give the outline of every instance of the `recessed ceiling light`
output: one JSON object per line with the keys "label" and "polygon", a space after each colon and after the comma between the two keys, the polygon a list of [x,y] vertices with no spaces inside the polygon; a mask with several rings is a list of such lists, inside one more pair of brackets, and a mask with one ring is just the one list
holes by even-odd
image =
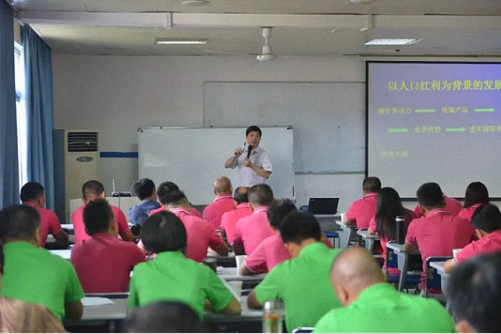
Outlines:
{"label": "recessed ceiling light", "polygon": [[386,45],[384,46],[393,45],[410,45],[420,41],[419,39],[374,39],[370,41],[365,43],[365,45]]}
{"label": "recessed ceiling light", "polygon": [[157,38],[155,43],[157,44],[168,45],[202,45],[207,44],[207,39],[185,39],[165,38]]}
{"label": "recessed ceiling light", "polygon": [[205,0],[184,0],[186,1],[182,1],[181,4],[187,6],[193,6],[195,7],[200,6],[204,6],[209,4],[209,1]]}

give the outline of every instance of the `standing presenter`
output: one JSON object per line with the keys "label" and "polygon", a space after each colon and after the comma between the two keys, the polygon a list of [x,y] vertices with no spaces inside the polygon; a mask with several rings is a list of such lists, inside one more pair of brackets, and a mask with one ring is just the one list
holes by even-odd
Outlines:
{"label": "standing presenter", "polygon": [[257,126],[253,125],[246,129],[246,143],[241,147],[237,148],[232,156],[226,160],[225,165],[224,163],[225,168],[233,168],[238,167],[239,186],[244,187],[250,187],[257,184],[266,183],[267,180],[272,172],[272,163],[269,154],[262,148],[259,145],[261,139],[262,133],[261,129]]}

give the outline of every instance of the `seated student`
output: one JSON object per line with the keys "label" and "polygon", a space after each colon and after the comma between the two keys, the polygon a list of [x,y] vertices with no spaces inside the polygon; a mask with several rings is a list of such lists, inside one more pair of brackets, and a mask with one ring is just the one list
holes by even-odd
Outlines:
{"label": "seated student", "polygon": [[458,216],[466,219],[469,221],[471,221],[472,216],[476,209],[483,204],[489,204],[489,196],[488,191],[486,187],[483,183],[479,182],[473,182],[468,185],[465,194],[465,198],[462,210],[458,214]]}
{"label": "seated student", "polygon": [[471,220],[471,224],[476,230],[479,240],[474,241],[467,245],[457,254],[455,258],[447,260],[444,267],[444,272],[450,273],[457,263],[460,263],[480,254],[487,253],[501,252],[501,213],[498,207],[492,204],[484,204],[477,208]]}
{"label": "seated student", "polygon": [[187,258],[192,259],[198,262],[202,262],[207,256],[208,248],[212,249],[217,255],[228,256],[228,248],[221,237],[210,223],[202,218],[193,215],[186,209],[184,205],[186,198],[182,191],[172,191],[163,196],[166,210],[171,212],[179,218],[185,226],[188,237],[186,253]]}
{"label": "seated student", "polygon": [[458,265],[450,274],[446,288],[448,307],[456,320],[456,332],[461,333],[497,333],[501,332],[501,318],[498,311],[501,307],[501,253],[493,253],[491,254],[482,254]]}
{"label": "seated student", "polygon": [[83,307],[80,300],[85,296],[73,267],[70,262],[56,255],[52,255],[49,251],[40,248],[40,217],[36,209],[26,205],[16,205],[4,208],[0,212],[0,239],[4,247],[5,263],[0,295],[5,297],[43,305],[49,308],[59,320],[68,319],[77,321],[82,317]]}
{"label": "seated student", "polygon": [[74,245],[71,251],[71,260],[85,293],[100,293],[127,292],[130,278],[130,274],[135,265],[146,260],[143,252],[133,243],[125,242],[117,238],[118,230],[110,206],[106,200],[102,199],[97,199],[86,204],[83,213],[83,217],[86,233],[91,237]]}
{"label": "seated student", "polygon": [[[375,216],[371,219],[368,231],[370,235],[377,233],[379,236],[381,246],[383,250],[383,258],[386,262],[386,246],[388,241],[395,240],[397,235],[396,218],[398,216],[402,216],[405,218],[404,229],[404,236],[411,221],[415,216],[414,212],[403,207],[399,194],[394,188],[386,187],[380,190],[377,201],[377,211]],[[389,274],[400,274],[399,268],[389,268]],[[386,263],[384,263],[383,269],[386,269]]]}
{"label": "seated student", "polygon": [[383,273],[371,254],[364,249],[352,247],[345,250],[334,260],[330,273],[332,285],[343,307],[335,308],[327,313],[316,323],[314,332],[319,333],[386,333],[401,333],[420,332],[449,333],[454,332],[454,324],[450,315],[437,300],[404,294],[395,290],[393,286],[387,283]]}
{"label": "seated student", "polygon": [[[95,180],[91,180],[84,183],[82,187],[82,200],[84,204],[74,211],[71,218],[74,228],[75,242],[77,243],[90,238],[85,231],[85,226],[83,220],[83,211],[85,206],[88,202],[99,198],[101,199],[105,199],[105,192],[103,184],[100,182]],[[116,222],[118,225],[118,232],[121,238],[125,241],[133,241],[133,236],[129,228],[125,215],[120,208],[110,205]]]}
{"label": "seated student", "polygon": [[233,244],[234,240],[234,230],[237,223],[239,219],[252,214],[252,211],[249,206],[248,199],[248,187],[239,187],[235,189],[233,198],[236,203],[236,208],[223,214],[221,220],[221,224],[220,228],[222,237],[226,239],[229,244]]}
{"label": "seated student", "polygon": [[[180,191],[179,187],[175,183],[168,181],[161,183],[157,190],[157,196],[159,201],[162,205],[157,209],[150,211],[149,216],[159,212],[166,211],[165,207],[164,198],[169,192],[174,191]],[[183,201],[183,207],[187,210],[193,215],[202,218],[202,216],[198,210],[190,205],[189,201],[185,198]]]}
{"label": "seated student", "polygon": [[240,268],[239,275],[250,275],[258,273],[268,272],[280,263],[291,258],[291,255],[285,246],[279,233],[280,225],[286,214],[292,211],[297,211],[296,205],[287,199],[281,199],[273,202],[269,207],[267,211],[267,215],[271,229],[275,232],[275,234],[263,240],[251,254],[245,259],[243,264]]}
{"label": "seated student", "polygon": [[203,333],[203,326],[196,312],[189,306],[182,302],[168,301],[159,301],[147,305],[141,308],[137,308],[131,312],[126,320],[125,325],[128,333]]}
{"label": "seated student", "polygon": [[206,206],[203,212],[203,218],[213,225],[215,229],[220,229],[222,215],[226,212],[236,209],[235,203],[232,197],[233,188],[230,179],[226,177],[222,176],[217,178],[214,182],[214,193],[216,197],[212,203]]}
{"label": "seated student", "polygon": [[370,219],[376,214],[378,193],[381,188],[381,181],[376,177],[366,177],[363,182],[363,198],[357,200],[350,205],[343,218],[343,223],[347,225],[356,225],[358,229],[366,229],[369,227]]}
{"label": "seated student", "polygon": [[420,207],[424,214],[424,217],[412,220],[408,228],[404,248],[405,252],[413,252],[420,251],[423,263],[423,272],[421,276],[421,281],[423,289],[425,280],[426,270],[426,258],[433,256],[452,256],[452,250],[456,248],[462,248],[472,241],[472,229],[467,220],[457,217],[444,209],[445,204],[441,189],[437,183],[425,183],[418,188],[417,193],[417,197]]}
{"label": "seated student", "polygon": [[153,181],[147,178],[143,178],[135,182],[133,187],[134,191],[137,196],[142,202],[139,204],[134,206],[129,209],[129,216],[131,223],[135,224],[142,225],[149,215],[150,211],[160,208],[161,205],[157,202],[157,194],[155,189],[155,185]]}
{"label": "seated student", "polygon": [[211,268],[186,258],[183,253],[187,246],[187,237],[189,240],[185,226],[178,217],[169,212],[160,212],[148,218],[143,225],[141,231],[141,237],[146,248],[157,255],[155,259],[140,264],[135,267],[129,290],[128,307],[132,309],[159,301],[176,301],[185,303],[195,310],[200,320],[202,318],[207,298],[213,311],[228,314],[240,314],[241,310],[239,302],[234,298],[232,294],[223,284]]}
{"label": "seated student", "polygon": [[329,278],[329,268],[334,258],[339,254],[340,250],[336,249],[329,249],[321,240],[321,232],[319,223],[312,214],[305,212],[293,212],[288,213],[282,222],[280,232],[282,239],[293,259],[282,262],[271,270],[260,284],[250,292],[247,301],[250,308],[260,309],[266,300],[282,299],[285,306],[285,319],[287,330],[291,331],[298,327],[312,327],[326,313],[330,310],[341,305],[331,286]]}
{"label": "seated student", "polygon": [[[37,332],[62,333],[66,333],[66,331],[62,324],[49,309],[45,306],[33,303],[29,303],[19,300],[2,297],[0,297],[0,333],[33,333]],[[1,279],[3,274],[4,260],[3,248],[0,243],[0,287],[1,285]]]}
{"label": "seated student", "polygon": [[233,248],[235,255],[250,255],[264,239],[275,234],[275,232],[270,228],[266,212],[269,206],[274,200],[272,189],[267,184],[258,184],[249,189],[248,195],[250,207],[253,211],[251,215],[241,218],[237,223],[235,228]]}
{"label": "seated student", "polygon": [[[444,209],[454,215],[458,215],[459,213],[463,208],[462,203],[457,200],[454,198],[448,197],[444,194],[442,192],[442,196],[444,200]],[[417,204],[414,210],[415,215],[416,213],[416,218],[420,218],[424,216],[424,212],[421,208],[419,204]]]}
{"label": "seated student", "polygon": [[42,185],[36,182],[27,182],[21,189],[20,197],[23,204],[32,206],[38,210],[41,221],[41,227],[40,231],[41,235],[41,243],[40,247],[44,248],[45,246],[46,240],[49,233],[53,235],[57,243],[64,244],[68,244],[68,235],[62,228],[60,224],[59,219],[53,211],[45,208],[46,200],[44,189]]}

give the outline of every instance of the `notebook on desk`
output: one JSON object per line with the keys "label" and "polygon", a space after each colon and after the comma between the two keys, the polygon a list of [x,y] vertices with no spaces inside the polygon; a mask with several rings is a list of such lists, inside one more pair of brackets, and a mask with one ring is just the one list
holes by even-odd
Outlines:
{"label": "notebook on desk", "polygon": [[308,211],[313,214],[325,215],[336,214],[339,202],[339,198],[309,198]]}

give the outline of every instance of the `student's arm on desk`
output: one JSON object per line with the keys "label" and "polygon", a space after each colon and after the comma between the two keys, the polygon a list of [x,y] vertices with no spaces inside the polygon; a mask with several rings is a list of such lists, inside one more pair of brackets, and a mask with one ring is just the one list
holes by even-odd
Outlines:
{"label": "student's arm on desk", "polygon": [[245,252],[244,246],[242,245],[237,245],[233,244],[233,251],[235,255],[246,255]]}
{"label": "student's arm on desk", "polygon": [[65,318],[74,321],[78,321],[81,319],[83,312],[83,306],[80,300],[79,302],[65,304]]}
{"label": "student's arm on desk", "polygon": [[347,214],[343,215],[343,218],[342,223],[350,227],[356,227],[357,225],[356,226],[356,221],[352,220],[349,220],[346,215]]}
{"label": "student's arm on desk", "polygon": [[212,251],[221,256],[228,256],[228,247],[225,242],[223,242],[220,247],[219,247],[215,249],[209,248],[209,252]]}
{"label": "student's arm on desk", "polygon": [[[240,315],[241,313],[241,306],[238,300],[234,297],[233,296],[229,303],[225,308],[220,311],[220,313],[228,315]],[[209,311],[214,312],[213,307],[209,300],[205,300],[205,309]]]}
{"label": "student's arm on desk", "polygon": [[255,290],[251,290],[248,296],[247,301],[248,307],[254,309],[262,309],[263,307],[257,299],[255,292]]}
{"label": "student's arm on desk", "polygon": [[409,244],[408,242],[405,242],[404,247],[404,251],[407,252],[419,252],[419,250],[418,245]]}
{"label": "student's arm on desk", "polygon": [[456,267],[457,263],[455,259],[453,257],[452,259],[446,260],[444,266],[444,271],[445,273],[449,273]]}
{"label": "student's arm on desk", "polygon": [[56,243],[63,244],[68,244],[69,242],[68,235],[62,228],[60,231],[54,234],[53,235],[53,236],[56,241]]}
{"label": "student's arm on desk", "polygon": [[127,241],[133,241],[133,235],[130,229],[124,232],[120,233],[120,238],[121,236],[122,240]]}

